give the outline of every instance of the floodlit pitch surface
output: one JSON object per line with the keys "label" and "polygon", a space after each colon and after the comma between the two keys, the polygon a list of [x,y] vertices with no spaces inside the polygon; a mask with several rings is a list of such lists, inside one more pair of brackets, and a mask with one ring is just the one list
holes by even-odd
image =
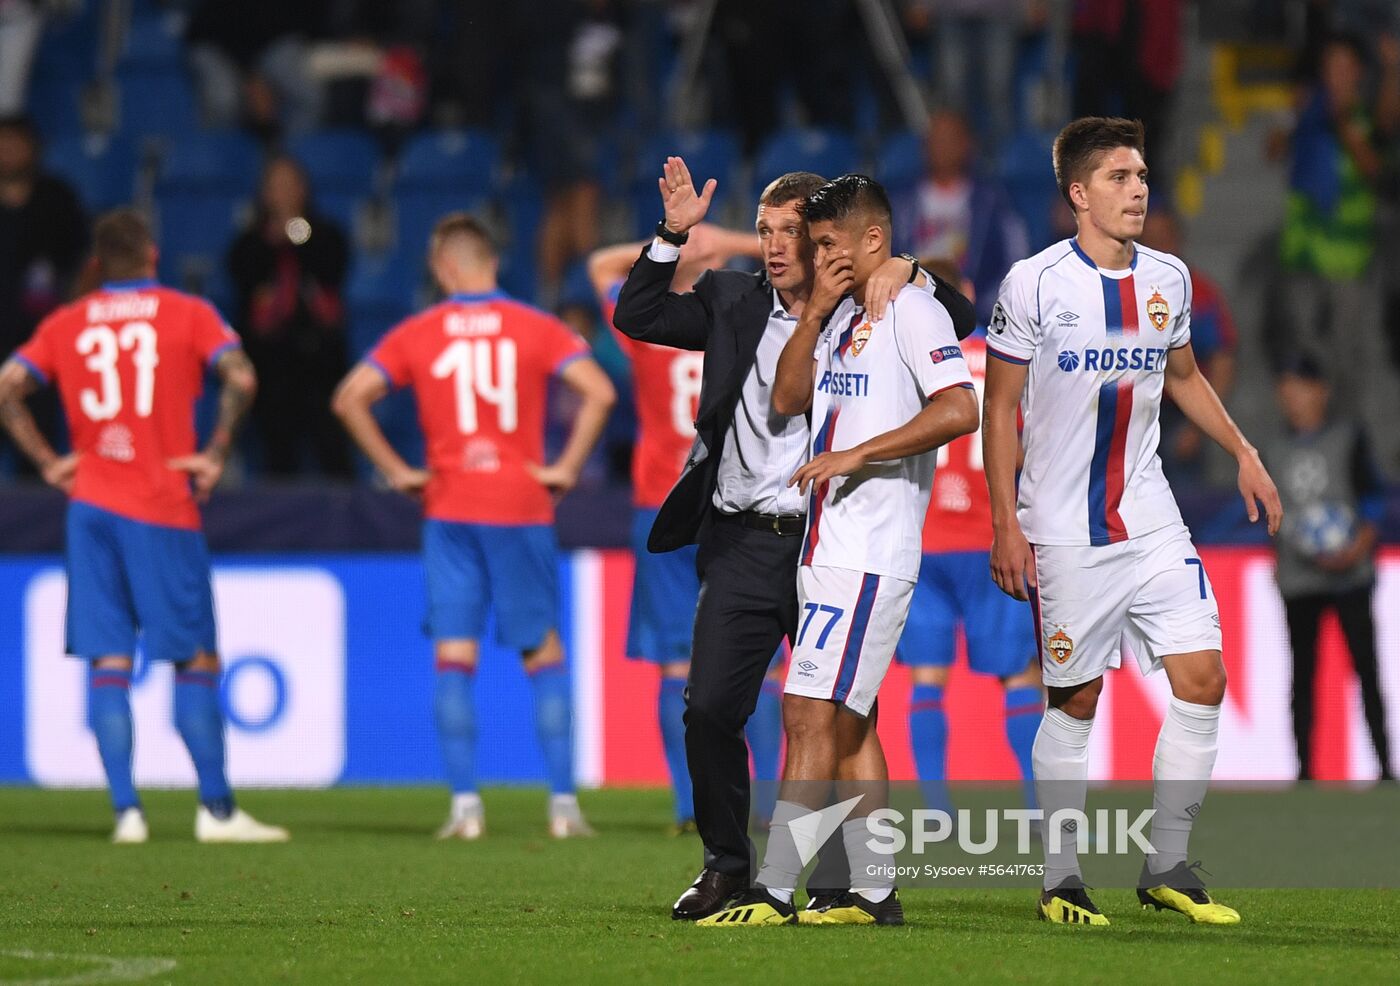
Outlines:
{"label": "floodlit pitch surface", "polygon": [[[1033,893],[1017,889],[915,888],[903,892],[908,923],[904,928],[834,927],[703,929],[669,920],[669,903],[698,871],[699,841],[665,835],[669,798],[661,791],[587,791],[581,799],[597,838],[554,843],[546,836],[542,790],[487,790],[487,837],[476,844],[434,842],[431,835],[447,806],[444,792],[418,789],[354,789],[319,792],[247,792],[242,803],[259,818],[291,827],[295,840],[284,846],[199,846],[192,838],[193,800],[189,792],[156,792],[146,797],[152,842],[136,847],[108,846],[109,813],[103,793],[0,789],[0,982],[353,983],[785,983],[976,982],[1159,983],[1393,981],[1400,954],[1400,892],[1390,889],[1220,890],[1219,897],[1242,911],[1243,923],[1233,928],[1193,927],[1179,915],[1141,911],[1131,890],[1105,887],[1093,895],[1114,924],[1105,930],[1050,926],[1034,920]],[[1260,840],[1287,824],[1265,795],[1212,797],[1211,810],[1257,812]],[[1400,817],[1400,789],[1369,794],[1393,802],[1392,818]]]}

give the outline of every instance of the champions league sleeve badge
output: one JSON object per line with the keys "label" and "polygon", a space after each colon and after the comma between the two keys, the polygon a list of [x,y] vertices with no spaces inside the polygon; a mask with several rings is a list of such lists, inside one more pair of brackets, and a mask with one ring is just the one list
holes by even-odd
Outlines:
{"label": "champions league sleeve badge", "polygon": [[1004,309],[1001,303],[997,302],[994,306],[990,322],[990,327],[992,331],[998,334],[1004,333],[1007,323],[1007,317]]}

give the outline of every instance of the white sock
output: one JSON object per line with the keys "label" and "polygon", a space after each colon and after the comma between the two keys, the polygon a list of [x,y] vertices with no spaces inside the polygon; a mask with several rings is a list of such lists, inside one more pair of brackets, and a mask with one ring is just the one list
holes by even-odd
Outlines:
{"label": "white sock", "polygon": [[576,814],[580,811],[576,794],[552,794],[550,798],[549,807],[551,814]]}
{"label": "white sock", "polygon": [[786,891],[789,901],[804,867],[789,824],[794,820],[808,815],[814,810],[799,803],[785,800],[777,800],[770,825],[766,849],[755,882],[777,895]]}
{"label": "white sock", "polygon": [[769,887],[765,888],[770,895],[785,903],[791,903],[794,893],[793,888],[778,888]]}
{"label": "white sock", "polygon": [[1033,745],[1033,769],[1037,796],[1045,821],[1042,833],[1045,849],[1044,888],[1053,889],[1071,877],[1082,878],[1078,859],[1075,833],[1063,830],[1059,851],[1052,853],[1049,820],[1060,809],[1084,810],[1087,796],[1088,746],[1094,720],[1077,719],[1056,708],[1048,708],[1043,717]]}
{"label": "white sock", "polygon": [[877,856],[867,845],[871,838],[866,817],[861,817],[847,820],[842,826],[842,837],[851,869],[850,885],[853,891],[873,903],[884,900],[894,888],[893,879],[882,875],[881,866],[890,863],[889,857]]}
{"label": "white sock", "polygon": [[1157,853],[1149,861],[1149,869],[1157,874],[1187,860],[1189,834],[1206,795],[1218,749],[1220,705],[1210,706],[1186,702],[1173,696],[1160,730],[1154,754],[1154,810],[1150,840]]}
{"label": "white sock", "polygon": [[461,818],[473,813],[480,813],[483,809],[483,803],[478,792],[453,793],[451,805],[451,813],[453,818]]}

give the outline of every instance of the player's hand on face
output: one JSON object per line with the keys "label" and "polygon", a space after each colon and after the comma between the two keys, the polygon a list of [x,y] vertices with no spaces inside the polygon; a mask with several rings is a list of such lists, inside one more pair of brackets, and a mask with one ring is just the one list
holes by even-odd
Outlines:
{"label": "player's hand on face", "polygon": [[66,493],[71,493],[79,457],[78,453],[71,453],[55,459],[42,470],[42,477],[47,484]]}
{"label": "player's hand on face", "polygon": [[1038,587],[1033,554],[1029,544],[1020,530],[1017,528],[1006,534],[995,534],[990,556],[991,575],[999,588],[1005,593],[1026,602],[1029,598],[1028,586],[1032,589]]}
{"label": "player's hand on face", "polygon": [[387,484],[396,492],[420,500],[424,491],[431,479],[431,472],[425,469],[409,467],[390,475],[386,476]]}
{"label": "player's hand on face", "polygon": [[865,288],[865,309],[872,321],[878,321],[883,318],[887,306],[910,280],[912,266],[910,261],[894,256],[880,265],[867,281]]}
{"label": "player's hand on face", "polygon": [[821,453],[803,466],[789,480],[788,486],[797,486],[804,495],[808,493],[812,486],[825,482],[837,476],[850,475],[865,465],[866,461],[863,454],[856,449]]}
{"label": "player's hand on face", "polygon": [[833,312],[843,297],[854,289],[854,264],[846,250],[826,254],[817,265],[816,276],[812,292],[807,304],[814,313],[824,318]]}
{"label": "player's hand on face", "polygon": [[223,457],[201,452],[168,460],[167,464],[169,468],[185,472],[189,475],[193,483],[196,500],[201,503],[206,502],[221,478],[225,462]]}
{"label": "player's hand on face", "polygon": [[538,465],[527,462],[526,467],[534,479],[553,493],[557,498],[569,492],[577,484],[579,476],[576,471],[557,465]]}
{"label": "player's hand on face", "polygon": [[1268,532],[1271,536],[1276,535],[1281,524],[1283,510],[1278,492],[1274,483],[1254,450],[1249,448],[1239,457],[1240,467],[1238,481],[1239,490],[1244,500],[1247,515],[1252,524],[1259,519],[1259,505],[1262,504],[1266,515]]}
{"label": "player's hand on face", "polygon": [[688,169],[681,157],[669,157],[663,167],[663,176],[657,180],[663,203],[665,222],[670,231],[683,234],[702,221],[707,212],[717,186],[717,181],[711,177],[697,193]]}

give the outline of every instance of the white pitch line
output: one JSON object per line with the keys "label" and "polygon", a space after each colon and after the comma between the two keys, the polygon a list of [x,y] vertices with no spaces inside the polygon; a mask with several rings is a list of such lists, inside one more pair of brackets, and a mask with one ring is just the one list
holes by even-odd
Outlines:
{"label": "white pitch line", "polygon": [[25,950],[0,950],[0,956],[37,961],[70,961],[96,964],[97,967],[58,978],[19,980],[4,980],[12,986],[96,986],[100,984],[138,981],[173,970],[177,964],[175,960],[162,958],[120,957],[40,952]]}

